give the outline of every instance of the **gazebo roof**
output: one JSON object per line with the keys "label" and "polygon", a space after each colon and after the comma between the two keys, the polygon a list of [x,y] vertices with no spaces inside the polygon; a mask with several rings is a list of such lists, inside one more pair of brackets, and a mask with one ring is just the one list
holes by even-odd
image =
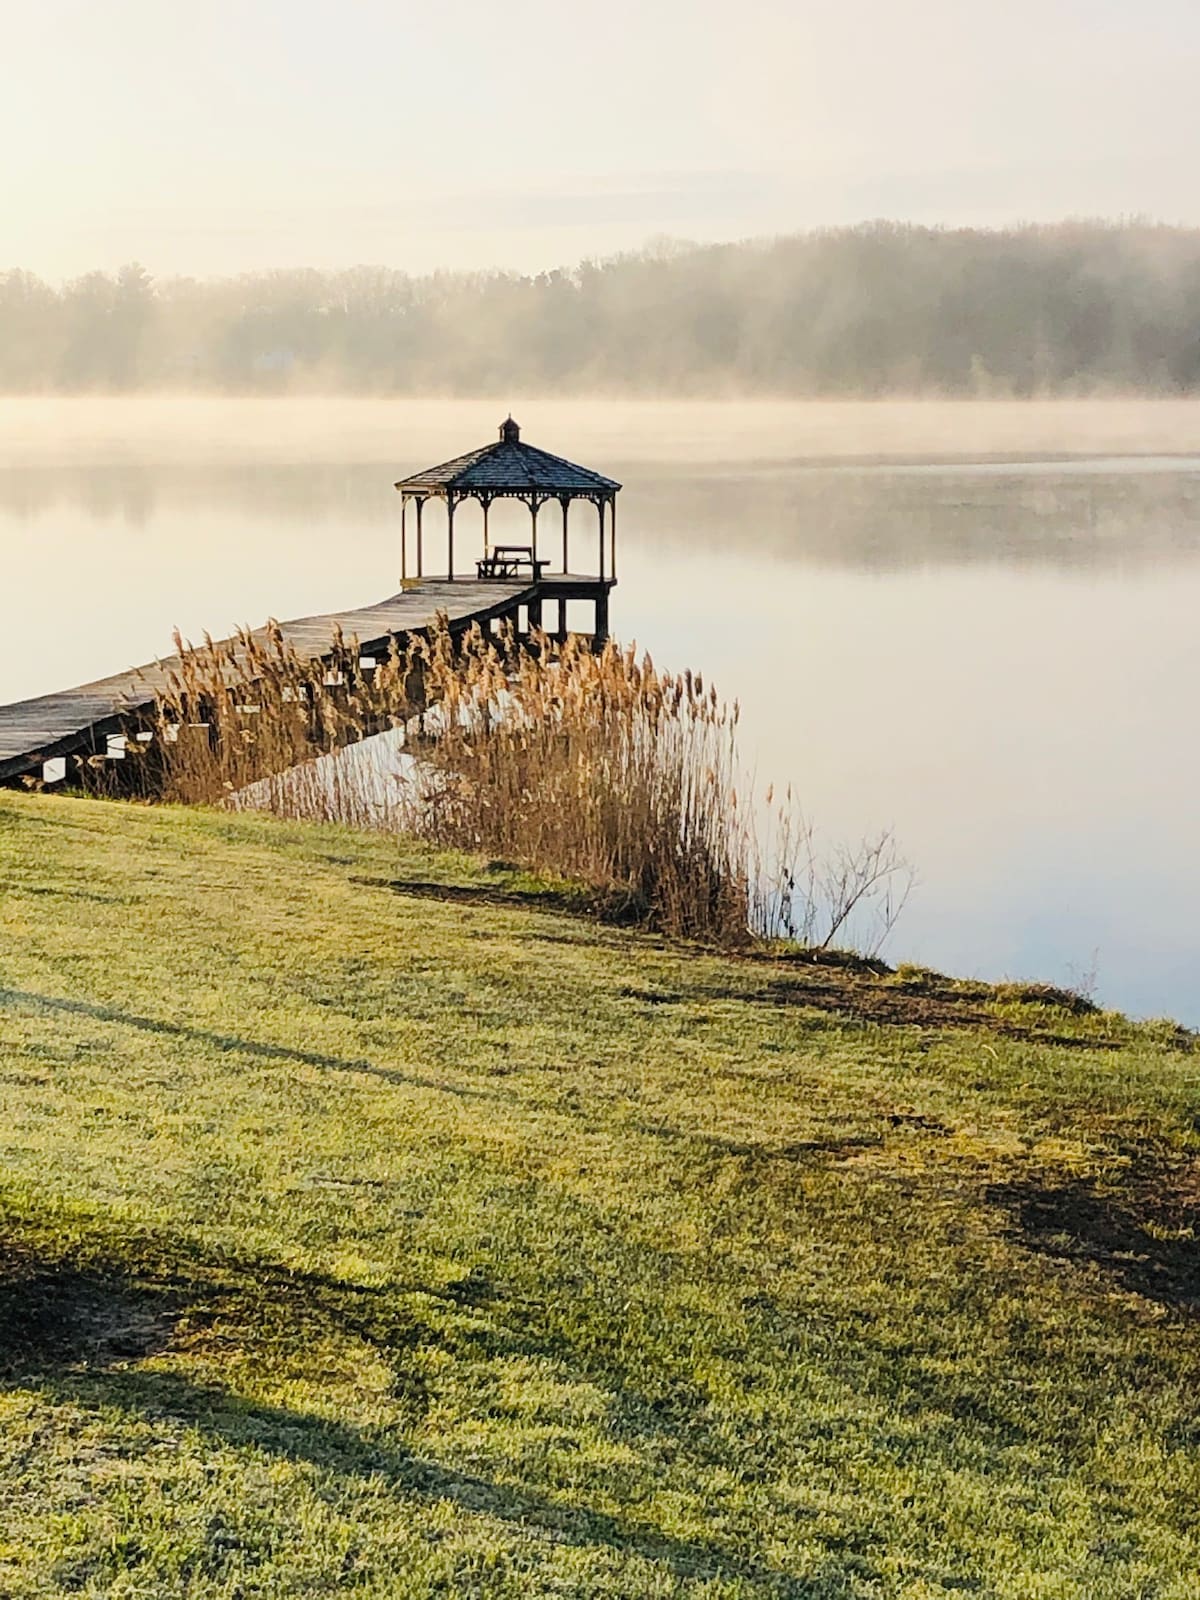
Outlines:
{"label": "gazebo roof", "polygon": [[497,441],[396,482],[395,489],[416,495],[485,494],[607,495],[619,491],[621,485],[608,477],[520,441],[520,428],[511,416],[501,425]]}

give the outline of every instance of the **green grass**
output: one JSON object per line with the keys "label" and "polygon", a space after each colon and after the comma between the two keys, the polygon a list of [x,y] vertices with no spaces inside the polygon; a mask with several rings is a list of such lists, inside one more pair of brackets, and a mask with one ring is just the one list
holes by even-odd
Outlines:
{"label": "green grass", "polygon": [[[212,814],[8,795],[0,807],[0,1596],[661,1596],[930,1597],[961,1593],[1018,1600],[1191,1600],[1200,1582],[1200,1271],[1192,1229],[1200,1187],[1200,1058],[1173,1031],[970,989],[969,1025],[931,1024],[919,1008],[929,975],[882,978],[717,958],[536,906],[417,898],[360,878],[525,888],[512,874],[344,832]],[[864,1020],[878,996],[918,1007],[898,1024]]]}

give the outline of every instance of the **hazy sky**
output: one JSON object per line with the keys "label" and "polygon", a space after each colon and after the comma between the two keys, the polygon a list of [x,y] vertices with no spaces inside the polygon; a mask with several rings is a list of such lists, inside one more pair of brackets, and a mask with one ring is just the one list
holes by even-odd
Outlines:
{"label": "hazy sky", "polygon": [[721,239],[883,216],[947,223],[1139,213],[1200,223],[1200,3],[1196,0],[685,0],[202,0],[1,0],[0,266],[23,265],[54,279],[138,257],[156,274],[228,272],[269,266],[383,263],[418,270],[499,264],[528,269],[635,246],[656,235]]}

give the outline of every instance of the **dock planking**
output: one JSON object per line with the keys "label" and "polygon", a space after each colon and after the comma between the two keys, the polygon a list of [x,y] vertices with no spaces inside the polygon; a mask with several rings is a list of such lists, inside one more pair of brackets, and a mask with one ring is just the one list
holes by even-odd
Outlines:
{"label": "dock planking", "polygon": [[[109,735],[120,731],[126,719],[150,708],[179,659],[172,654],[156,662],[70,689],[0,707],[0,784],[39,775],[45,762],[68,755],[103,753]],[[458,581],[429,581],[372,605],[279,623],[285,641],[300,655],[316,660],[330,655],[337,630],[348,640],[355,638],[364,654],[386,650],[392,642],[431,627],[443,613],[453,629],[508,616],[537,595],[537,586],[530,582]],[[265,639],[266,627],[253,632]]]}

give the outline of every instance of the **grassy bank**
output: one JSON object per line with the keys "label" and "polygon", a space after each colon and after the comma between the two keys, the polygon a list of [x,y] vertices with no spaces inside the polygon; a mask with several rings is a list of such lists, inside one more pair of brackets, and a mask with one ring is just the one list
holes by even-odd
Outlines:
{"label": "grassy bank", "polygon": [[580,919],[511,874],[329,828],[92,802],[0,796],[0,1595],[144,1596],[457,1595],[928,1597],[957,1592],[1022,1600],[1184,1600],[1200,1568],[1196,1203],[1200,1192],[1198,1055],[1174,1031],[1043,1003],[1028,993],[701,955]]}

